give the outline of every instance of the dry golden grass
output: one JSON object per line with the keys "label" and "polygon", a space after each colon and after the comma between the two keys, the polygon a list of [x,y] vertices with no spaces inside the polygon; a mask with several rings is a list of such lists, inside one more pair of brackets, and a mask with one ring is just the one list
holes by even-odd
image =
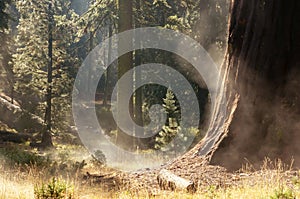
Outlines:
{"label": "dry golden grass", "polygon": [[[212,185],[203,190],[198,190],[194,195],[183,193],[164,191],[160,191],[153,195],[144,190],[140,190],[137,192],[132,192],[127,190],[117,191],[116,192],[104,190],[98,185],[92,185],[86,184],[82,185],[80,178],[74,175],[63,179],[69,184],[74,185],[74,194],[75,198],[95,199],[102,198],[120,198],[124,199],[139,198],[159,198],[163,199],[172,198],[176,199],[187,198],[204,199],[208,198],[233,199],[250,199],[281,198],[300,198],[299,181],[299,177],[288,168],[284,168],[281,163],[275,165],[264,165],[261,170],[251,172],[249,168],[244,169],[238,174],[241,179],[238,184],[218,188]],[[51,178],[51,176],[45,176],[46,171],[42,171],[33,167],[29,167],[23,171],[14,169],[8,170],[1,166],[0,187],[0,199],[24,199],[30,199],[34,198],[34,185],[45,181]]]}
{"label": "dry golden grass", "polygon": [[[263,199],[267,198],[274,199],[287,199],[300,198],[300,180],[299,173],[292,170],[290,166],[283,165],[280,161],[272,162],[267,159],[260,170],[254,170],[251,166],[247,165],[238,172],[232,175],[239,179],[233,184],[229,184],[225,186],[219,187],[215,185],[211,185],[199,190],[193,195],[184,193],[165,191],[159,191],[151,193],[144,189],[138,189],[138,191],[131,191],[124,188],[120,190],[109,190],[110,187],[104,188],[98,183],[89,183],[84,180],[80,172],[66,173],[57,172],[52,177],[50,170],[50,166],[36,167],[38,166],[9,166],[4,164],[0,164],[0,199],[34,199],[34,189],[35,185],[45,184],[53,177],[63,180],[68,186],[72,187],[72,192],[74,192],[74,198],[90,199],[107,198],[119,198],[123,199],[140,198],[159,198],[163,199],[172,198],[176,199],[187,198],[204,199],[208,198],[233,199],[254,199],[259,198]],[[81,172],[97,173],[97,171],[103,173],[111,173],[115,171],[104,167],[97,167],[89,163]],[[0,159],[0,162],[6,162]],[[59,157],[62,155],[56,155]]]}
{"label": "dry golden grass", "polygon": [[4,177],[0,177],[0,198],[3,199],[13,199],[30,198],[34,198],[34,191],[32,182],[21,181],[14,181],[7,179]]}
{"label": "dry golden grass", "polygon": [[27,175],[19,170],[7,170],[9,169],[3,167],[3,165],[0,165],[0,169],[1,173],[0,178],[0,199],[4,199],[25,198],[34,198],[34,192],[33,185],[31,177],[31,174]]}

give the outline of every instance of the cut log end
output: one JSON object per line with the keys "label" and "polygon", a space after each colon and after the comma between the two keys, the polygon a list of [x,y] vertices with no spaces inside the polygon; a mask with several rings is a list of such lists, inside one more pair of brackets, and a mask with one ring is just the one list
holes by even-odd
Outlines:
{"label": "cut log end", "polygon": [[187,180],[176,175],[167,170],[164,169],[160,171],[157,177],[158,183],[161,189],[163,190],[180,191],[184,191],[189,193],[193,193],[196,192],[196,188],[194,182]]}

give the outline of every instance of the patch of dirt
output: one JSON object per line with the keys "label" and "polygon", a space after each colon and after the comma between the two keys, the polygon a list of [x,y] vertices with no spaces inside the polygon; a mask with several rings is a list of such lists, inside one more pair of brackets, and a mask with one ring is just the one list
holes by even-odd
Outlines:
{"label": "patch of dirt", "polygon": [[[225,168],[217,166],[208,165],[201,157],[197,156],[189,156],[187,155],[177,159],[157,169],[145,169],[132,172],[111,171],[106,174],[86,174],[85,177],[89,179],[89,183],[98,183],[102,186],[110,184],[112,186],[107,190],[115,188],[123,190],[137,191],[142,190],[146,191],[152,195],[155,195],[161,191],[158,184],[157,179],[158,172],[162,169],[166,169],[183,178],[193,181],[198,189],[202,189],[206,187],[211,186],[220,187],[231,186],[237,183],[239,179],[240,179],[238,175],[227,172]],[[108,178],[111,182],[106,182]]]}
{"label": "patch of dirt", "polygon": [[231,173],[227,172],[225,168],[206,164],[201,157],[190,157],[189,159],[187,156],[176,160],[169,164],[167,164],[158,169],[150,170],[145,169],[140,171],[128,173],[127,172],[123,178],[124,189],[129,189],[135,191],[142,189],[146,190],[154,195],[160,191],[160,189],[157,180],[157,175],[161,169],[166,169],[179,176],[186,179],[194,182],[197,189],[201,189],[210,186],[222,187],[231,185],[235,184],[238,178]]}
{"label": "patch of dirt", "polygon": [[[246,180],[255,184],[258,179],[265,179],[269,180],[274,179],[282,179],[288,187],[293,187],[293,179],[299,179],[299,172],[295,171],[290,168],[274,167],[270,163],[260,170],[254,171],[247,170],[243,171],[231,172],[227,171],[224,167],[209,165],[207,161],[203,160],[200,156],[195,156],[188,154],[180,158],[179,158],[168,164],[164,165],[160,168],[156,169],[145,169],[134,172],[127,172],[115,171],[101,177],[101,180],[98,179],[98,183],[104,185],[107,178],[111,181],[109,183],[114,189],[123,190],[128,190],[133,192],[137,192],[143,190],[154,196],[161,193],[157,180],[157,175],[161,169],[166,169],[179,176],[188,180],[191,180],[195,183],[197,190],[206,190],[211,187],[218,188],[224,188],[241,185]],[[96,178],[97,174],[94,178],[94,182],[97,182]],[[112,190],[112,188],[108,188],[108,190]]]}

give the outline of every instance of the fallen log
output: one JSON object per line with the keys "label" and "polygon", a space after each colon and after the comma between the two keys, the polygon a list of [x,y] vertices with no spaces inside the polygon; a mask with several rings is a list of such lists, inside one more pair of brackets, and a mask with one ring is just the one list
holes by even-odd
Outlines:
{"label": "fallen log", "polygon": [[[18,104],[19,103],[13,104],[11,103],[8,96],[4,97],[3,93],[1,96],[0,94],[0,121],[7,125],[10,128],[14,129],[18,132],[25,132],[31,134],[39,132],[41,133],[45,126],[43,119],[21,108]],[[77,133],[77,129],[73,126],[70,126],[66,125],[65,127],[67,132],[63,134],[66,135],[68,134],[73,136],[70,136],[70,139],[72,139],[72,143],[78,144],[82,144],[79,138]]]}
{"label": "fallen log", "polygon": [[164,169],[160,171],[157,177],[157,179],[159,186],[162,190],[183,191],[185,191],[189,193],[193,193],[196,192],[196,188],[194,182],[187,180],[176,175],[167,170]]}
{"label": "fallen log", "polygon": [[15,133],[4,131],[0,131],[0,141],[3,142],[10,142],[19,143],[23,143],[31,139],[32,139],[32,135],[25,133]]}
{"label": "fallen log", "polygon": [[26,129],[28,133],[39,132],[44,126],[45,125],[42,119],[39,117],[22,109],[17,105],[11,103],[6,99],[2,97],[0,97],[0,120],[11,128],[12,128],[20,132],[24,131]]}

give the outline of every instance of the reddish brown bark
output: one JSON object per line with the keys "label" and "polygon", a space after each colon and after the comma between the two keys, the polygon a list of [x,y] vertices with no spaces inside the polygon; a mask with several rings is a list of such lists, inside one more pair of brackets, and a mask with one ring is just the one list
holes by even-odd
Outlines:
{"label": "reddish brown bark", "polygon": [[[215,129],[223,131],[219,141],[220,145],[214,154],[211,163],[223,165],[230,169],[238,169],[245,160],[255,164],[259,162],[267,156],[273,158],[280,158],[287,161],[294,157],[296,165],[300,165],[299,155],[300,151],[299,143],[300,139],[300,104],[299,100],[300,80],[300,40],[300,22],[300,3],[296,0],[287,1],[267,0],[233,0],[232,5],[228,42],[228,50],[223,67],[226,98],[227,115],[221,124],[217,118],[222,116],[215,112]],[[220,96],[220,102],[225,103],[224,96]]]}

